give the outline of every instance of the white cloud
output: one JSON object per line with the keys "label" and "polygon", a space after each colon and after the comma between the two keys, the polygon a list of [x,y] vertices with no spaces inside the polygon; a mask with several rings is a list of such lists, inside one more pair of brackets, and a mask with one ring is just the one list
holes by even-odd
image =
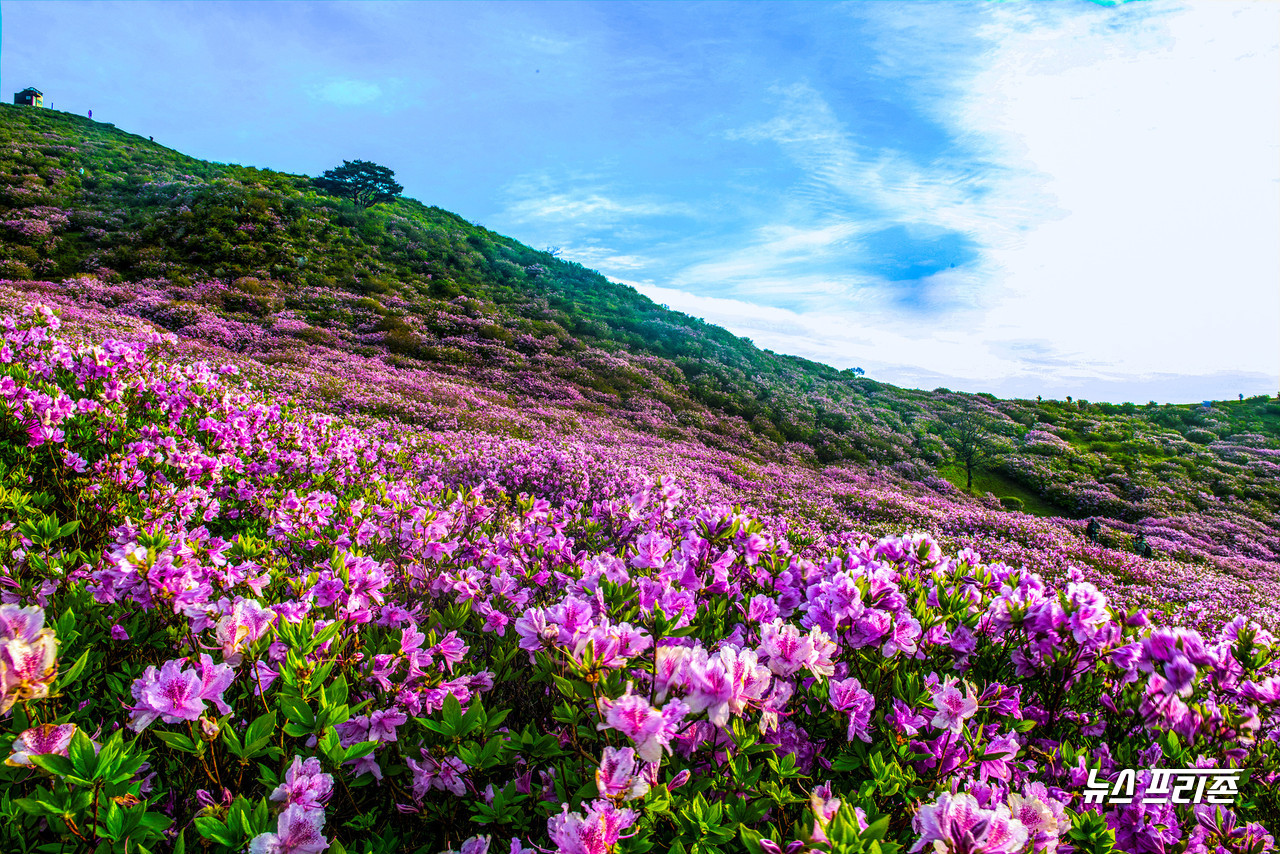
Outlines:
{"label": "white cloud", "polygon": [[[1218,4],[1103,9],[1075,4],[1006,4],[981,7],[988,20],[978,34],[989,48],[975,57],[951,57],[954,39],[931,69],[920,17],[897,4],[870,4],[885,19],[879,31],[882,70],[912,81],[923,103],[969,153],[969,159],[918,164],[902,153],[862,145],[820,93],[803,82],[778,90],[783,103],[777,117],[739,132],[737,138],[779,145],[806,175],[792,205],[741,247],[690,264],[672,279],[663,301],[747,335],[763,345],[844,366],[856,363],[906,381],[913,375],[956,387],[1017,389],[1023,385],[1095,389],[1095,394],[1133,397],[1143,382],[1199,400],[1208,382],[1254,394],[1273,385],[1280,346],[1280,79],[1277,69],[1280,4]],[[834,213],[856,200],[884,221],[925,223],[966,234],[981,247],[981,260],[964,275],[951,270],[934,277],[953,309],[928,319],[901,317],[873,278],[785,273],[847,250],[875,221],[841,222]],[[808,313],[795,314],[692,294],[729,293],[747,298],[787,294],[811,297]]]}
{"label": "white cloud", "polygon": [[697,215],[694,207],[688,204],[655,197],[619,195],[617,190],[594,176],[576,177],[559,182],[542,173],[520,177],[504,188],[509,200],[502,217],[515,222],[555,221],[567,223],[580,223],[593,228],[605,227],[624,220],[664,217],[689,217]]}
{"label": "white cloud", "polygon": [[577,262],[594,269],[602,269],[634,271],[645,269],[653,263],[653,259],[640,255],[624,253],[609,247],[594,245],[575,245],[571,244],[559,248],[563,257]]}
{"label": "white cloud", "polygon": [[1070,396],[1096,401],[1123,402],[1185,402],[1273,392],[1275,376],[1244,370],[1208,371],[1190,375],[1161,371],[1135,372],[1070,352],[1062,353],[1046,340],[1024,340],[989,346],[972,333],[943,329],[928,337],[897,329],[861,323],[858,314],[847,312],[795,312],[732,298],[712,297],[655,285],[650,282],[619,279],[662,305],[718,324],[768,350],[805,357],[841,368],[862,367],[871,378],[910,388],[930,389],[943,386],[959,391],[995,393],[999,396],[1029,398],[1039,395],[1060,399]]}
{"label": "white cloud", "polygon": [[952,117],[961,133],[982,134],[1005,164],[1049,177],[1046,189],[1068,215],[1050,222],[1032,222],[1021,242],[993,250],[1007,298],[985,318],[984,337],[994,341],[1034,331],[1062,350],[1073,345],[1128,374],[1163,371],[1193,374],[1235,370],[1274,371],[1280,342],[1280,76],[1277,72],[1280,5],[1216,3],[1160,11],[1128,7],[1087,15],[1040,16],[1040,7],[1002,6],[993,10],[1000,44]]}

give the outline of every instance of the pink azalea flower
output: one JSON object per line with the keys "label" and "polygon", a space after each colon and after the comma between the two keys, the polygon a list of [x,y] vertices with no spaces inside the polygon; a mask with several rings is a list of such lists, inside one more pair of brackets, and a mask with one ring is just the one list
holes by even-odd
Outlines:
{"label": "pink azalea flower", "polygon": [[638,755],[647,762],[660,763],[664,748],[670,753],[670,744],[689,710],[689,706],[677,699],[669,700],[661,711],[652,707],[644,697],[631,693],[630,688],[627,693],[615,701],[601,700],[601,708],[604,720],[597,725],[598,729],[613,728],[628,736],[636,744]]}
{"label": "pink azalea flower", "polygon": [[23,608],[10,604],[0,605],[0,715],[4,714],[19,700],[36,699],[48,696],[51,684],[56,676],[56,666],[58,641],[52,629],[43,628],[44,614],[42,609],[34,606]]}
{"label": "pink azalea flower", "polygon": [[71,740],[77,729],[76,724],[44,724],[23,731],[13,742],[11,755],[4,761],[7,766],[31,766],[30,757],[39,755],[52,754],[67,756]]}
{"label": "pink azalea flower", "polygon": [[407,716],[402,712],[395,709],[383,709],[372,712],[369,717],[369,740],[387,743],[397,741],[397,728],[407,722]]}
{"label": "pink azalea flower", "polygon": [[927,719],[924,715],[916,713],[913,709],[905,704],[899,699],[895,697],[893,701],[893,708],[886,716],[886,722],[893,726],[896,731],[908,736],[915,736],[926,725]]}
{"label": "pink azalea flower", "polygon": [[742,715],[751,701],[759,701],[764,697],[773,676],[768,668],[759,664],[754,650],[743,650],[727,644],[715,656],[695,655],[687,662],[689,693],[685,699],[692,711],[706,710],[710,721],[720,727],[726,726],[730,715]]}
{"label": "pink azalea flower", "polygon": [[321,833],[326,818],[323,810],[305,808],[298,803],[287,807],[278,817],[276,833],[263,833],[253,838],[248,845],[248,854],[321,854],[329,847],[329,843]]}
{"label": "pink azalea flower", "polygon": [[630,747],[618,749],[605,747],[601,761],[595,775],[598,790],[602,797],[623,797],[625,801],[642,797],[649,791],[650,785],[641,773],[642,768],[637,761],[635,751]]}
{"label": "pink azalea flower", "polygon": [[871,742],[871,737],[868,729],[875,702],[873,695],[864,689],[855,677],[842,680],[832,680],[829,684],[829,696],[832,707],[838,711],[847,712],[849,716],[847,736],[851,742],[855,735],[865,742]]}
{"label": "pink azalea flower", "polygon": [[882,653],[886,658],[890,658],[900,652],[907,656],[913,656],[918,648],[920,638],[922,633],[920,623],[913,617],[899,615],[894,621],[889,637],[882,646]]}
{"label": "pink azalea flower", "polygon": [[442,761],[430,755],[425,748],[421,750],[422,760],[407,759],[407,763],[413,773],[413,792],[415,799],[420,800],[432,789],[448,791],[458,796],[464,795],[466,791],[465,783],[462,775],[468,770],[468,766],[456,757],[448,756]]}
{"label": "pink azalea flower", "polygon": [[1027,828],[1011,815],[1009,808],[1001,803],[990,809],[982,809],[975,797],[969,794],[942,793],[935,802],[922,806],[913,818],[912,827],[919,836],[909,851],[915,854],[929,844],[937,854],[1015,854],[1023,848],[1028,836]]}
{"label": "pink azalea flower", "polygon": [[767,658],[769,669],[778,676],[787,677],[806,667],[816,676],[830,676],[834,671],[830,656],[836,649],[836,644],[816,625],[811,628],[808,634],[802,634],[798,628],[780,619],[776,619],[762,626],[760,653]]}
{"label": "pink azalea flower", "polygon": [[667,555],[671,548],[671,541],[657,532],[647,532],[639,537],[636,542],[637,553],[630,560],[631,566],[638,568],[659,568],[665,564]]}
{"label": "pink azalea flower", "polygon": [[290,768],[286,770],[285,779],[271,794],[270,799],[274,801],[281,801],[287,806],[296,804],[309,810],[322,809],[331,796],[333,788],[333,777],[329,774],[322,772],[319,760],[313,756],[304,761],[301,756],[295,756]]}
{"label": "pink azalea flower", "polygon": [[607,854],[620,837],[621,832],[635,823],[636,815],[631,809],[619,809],[610,802],[599,799],[591,804],[585,815],[568,812],[568,804],[563,805],[561,814],[553,815],[548,821],[548,832],[559,854]]}
{"label": "pink azalea flower", "polygon": [[1022,747],[1015,733],[1006,733],[1005,735],[992,738],[982,750],[980,754],[996,757],[988,760],[980,761],[980,779],[985,782],[990,778],[1008,781],[1012,778],[1012,762]]}
{"label": "pink azalea flower", "polygon": [[150,665],[132,685],[132,692],[136,705],[131,708],[132,713],[128,727],[139,733],[157,719],[161,719],[166,723],[197,720],[204,712],[206,701],[212,702],[222,714],[230,713],[230,708],[221,697],[235,675],[229,665],[215,665],[209,655],[203,653],[200,664],[194,669],[184,667],[185,659],[175,659],[164,663],[159,670]]}
{"label": "pink azalea flower", "polygon": [[254,599],[240,599],[232,606],[230,611],[218,621],[215,630],[215,638],[223,651],[223,661],[234,666],[240,663],[246,646],[260,638],[268,629],[277,616],[275,612],[265,608]]}
{"label": "pink azalea flower", "polygon": [[977,699],[974,695],[973,685],[965,684],[966,692],[962,695],[957,687],[957,680],[950,676],[946,681],[932,690],[932,700],[937,713],[930,722],[933,726],[957,734],[963,731],[965,721],[976,713],[978,706]]}

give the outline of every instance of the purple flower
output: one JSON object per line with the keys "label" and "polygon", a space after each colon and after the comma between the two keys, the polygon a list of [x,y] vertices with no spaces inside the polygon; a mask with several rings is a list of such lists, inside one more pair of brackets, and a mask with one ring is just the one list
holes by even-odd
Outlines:
{"label": "purple flower", "polygon": [[637,553],[629,560],[632,566],[638,568],[660,568],[665,564],[667,555],[671,548],[671,541],[657,532],[649,532],[640,536],[636,542]]}
{"label": "purple flower", "polygon": [[421,750],[422,760],[407,759],[407,763],[413,773],[413,797],[420,801],[432,788],[448,791],[458,796],[464,795],[466,790],[462,775],[469,769],[458,757],[448,756],[441,761],[432,756],[423,748]]}
{"label": "purple flower", "polygon": [[979,761],[980,771],[980,778],[984,782],[993,777],[1000,780],[1009,781],[1012,774],[1011,764],[1022,746],[1014,733],[1008,733],[991,739],[982,751],[982,755],[993,758]]}
{"label": "purple flower", "polygon": [[891,630],[892,618],[887,612],[874,608],[866,608],[858,618],[850,632],[850,646],[854,648],[876,644]]}
{"label": "purple flower", "polygon": [[600,729],[613,728],[628,736],[636,745],[638,755],[643,761],[657,763],[661,761],[663,750],[670,752],[670,743],[690,709],[685,703],[677,699],[670,700],[660,711],[651,706],[645,698],[629,692],[614,701],[602,700],[601,705],[604,721],[596,726]]}
{"label": "purple flower", "polygon": [[894,620],[892,629],[889,637],[882,646],[882,654],[889,659],[901,651],[906,656],[913,656],[918,648],[920,638],[922,633],[920,623],[914,617],[906,616],[900,616]]}
{"label": "purple flower", "polygon": [[601,797],[622,797],[626,800],[642,797],[649,791],[650,785],[640,772],[642,769],[637,761],[635,752],[631,747],[619,749],[605,746],[600,765],[595,774],[596,782]]}
{"label": "purple flower", "polygon": [[[1039,784],[1041,792],[1032,792],[1030,788],[1023,794],[1010,794],[1007,803],[1012,817],[1023,824],[1033,845],[1033,851],[1045,854],[1053,854],[1057,848],[1063,810],[1059,803],[1050,799],[1043,791],[1043,784]],[[1036,794],[1043,794],[1047,800],[1043,800]]]}
{"label": "purple flower", "polygon": [[868,729],[875,702],[873,695],[864,689],[855,677],[842,680],[832,680],[829,685],[829,696],[832,707],[838,711],[847,712],[849,717],[847,735],[848,740],[852,741],[855,735],[865,742],[871,742],[871,737]]}
{"label": "purple flower", "polygon": [[262,607],[255,599],[240,599],[233,605],[228,613],[218,621],[215,630],[215,637],[222,650],[224,662],[235,665],[241,662],[246,645],[259,639],[265,633],[277,616],[275,612]]}
{"label": "purple flower", "polygon": [[1014,854],[1022,849],[1028,837],[1027,828],[1018,820],[1013,818],[1007,805],[999,804],[993,809],[983,809],[971,794],[952,794],[943,792],[934,803],[923,805],[912,819],[912,828],[919,836],[909,851],[914,854],[930,844],[937,854]]}
{"label": "purple flower", "polygon": [[167,723],[196,720],[204,713],[205,701],[213,702],[222,714],[230,713],[230,708],[222,699],[221,694],[229,686],[234,674],[230,665],[214,665],[209,655],[203,654],[199,665],[194,669],[184,667],[185,659],[175,659],[164,663],[159,670],[150,665],[132,685],[132,692],[136,705],[131,708],[132,713],[128,727],[139,733],[158,718]]}
{"label": "purple flower", "polygon": [[778,619],[762,626],[760,653],[767,658],[769,669],[778,676],[787,677],[806,667],[816,676],[829,676],[834,672],[830,656],[836,649],[836,644],[816,625],[811,628],[808,634],[802,634],[795,626]]}
{"label": "purple flower", "polygon": [[368,740],[386,743],[397,741],[397,728],[407,722],[407,716],[401,711],[394,709],[383,709],[372,712],[369,717],[369,723]]}
{"label": "purple flower", "polygon": [[43,724],[23,731],[13,742],[11,755],[4,761],[7,766],[31,766],[30,756],[52,754],[67,756],[71,740],[77,729],[76,724]]}
{"label": "purple flower", "polygon": [[44,698],[49,695],[50,686],[56,676],[56,666],[58,642],[53,629],[43,628],[44,612],[38,607],[21,608],[11,604],[0,605],[0,715],[4,714],[19,700]]}
{"label": "purple flower", "polygon": [[274,790],[269,799],[275,801],[281,801],[287,806],[296,804],[308,810],[322,809],[332,794],[333,784],[332,775],[322,772],[319,760],[313,757],[303,760],[301,756],[295,756],[291,765],[285,774],[285,781]]}
{"label": "purple flower", "polygon": [[253,838],[248,845],[248,854],[322,854],[330,845],[321,832],[325,822],[325,813],[318,809],[307,809],[295,803],[287,807],[278,817],[276,833],[263,833]]}
{"label": "purple flower", "polygon": [[1067,596],[1069,600],[1068,623],[1075,641],[1083,642],[1094,635],[1111,620],[1106,598],[1091,582],[1070,582],[1067,587]]}
{"label": "purple flower", "polygon": [[721,648],[716,655],[707,657],[695,655],[686,663],[690,690],[686,698],[690,709],[697,711],[707,710],[709,721],[720,727],[727,726],[729,715],[742,715],[750,702],[762,700],[772,678],[771,670],[759,664],[756,652],[727,645]]}
{"label": "purple flower", "polygon": [[567,804],[563,805],[561,814],[553,815],[548,821],[548,833],[560,854],[607,854],[620,837],[621,831],[631,826],[637,817],[631,809],[619,809],[608,801],[598,800],[591,804],[585,815],[569,812]]}
{"label": "purple flower", "polygon": [[917,713],[895,696],[893,700],[893,708],[886,716],[886,721],[898,732],[909,737],[917,735],[926,724],[928,719],[922,714]]}

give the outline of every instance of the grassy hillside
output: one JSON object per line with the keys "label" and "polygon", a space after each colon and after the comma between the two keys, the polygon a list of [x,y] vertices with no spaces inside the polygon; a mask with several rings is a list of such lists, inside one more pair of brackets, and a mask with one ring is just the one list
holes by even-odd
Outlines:
{"label": "grassy hillside", "polygon": [[615,419],[663,439],[690,439],[750,462],[801,460],[812,466],[860,464],[948,496],[965,483],[947,423],[960,412],[973,412],[1003,451],[978,473],[974,489],[1033,514],[1105,518],[1117,544],[1143,530],[1157,550],[1187,559],[1237,554],[1264,560],[1280,559],[1275,530],[1280,498],[1280,404],[1266,398],[1216,403],[1214,408],[995,400],[992,396],[905,390],[809,361],[764,351],[718,327],[672,311],[569,260],[552,257],[442,210],[407,199],[365,210],[314,190],[308,177],[198,161],[116,128],[54,111],[0,105],[0,276],[23,287],[72,296],[83,304],[116,307],[189,339],[209,341],[267,363],[309,360],[329,349],[371,358],[407,376],[422,369],[481,389]]}

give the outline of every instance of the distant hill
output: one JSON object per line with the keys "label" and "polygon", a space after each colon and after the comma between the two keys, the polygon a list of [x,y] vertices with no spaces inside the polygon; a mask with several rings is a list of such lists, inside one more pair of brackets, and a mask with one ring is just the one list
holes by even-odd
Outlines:
{"label": "distant hill", "polygon": [[[958,421],[977,424],[979,439],[1000,451],[974,472],[974,498],[1042,516],[1103,517],[1102,539],[1125,549],[1140,532],[1157,551],[1186,560],[1233,559],[1280,561],[1280,404],[1266,397],[1180,406],[1042,402],[902,389],[815,362],[764,350],[716,326],[665,308],[579,264],[531,248],[438,208],[405,198],[365,210],[314,189],[309,177],[196,160],[114,127],[52,110],[0,105],[0,277],[15,287],[54,293],[135,315],[188,339],[210,342],[268,365],[334,350],[369,357],[407,378],[422,370],[535,405],[539,401],[617,421],[663,439],[693,440],[753,464],[856,465],[959,501],[967,481]],[[330,396],[351,402],[356,391],[338,388]]]}

